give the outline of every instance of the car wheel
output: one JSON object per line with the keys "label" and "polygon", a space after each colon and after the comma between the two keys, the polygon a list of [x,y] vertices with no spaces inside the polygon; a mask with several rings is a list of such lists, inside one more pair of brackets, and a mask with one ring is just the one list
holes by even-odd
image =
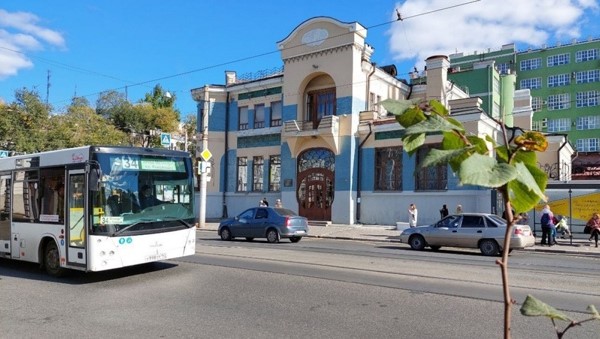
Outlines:
{"label": "car wheel", "polygon": [[290,237],[289,239],[292,243],[296,243],[300,241],[303,238],[301,237]]}
{"label": "car wheel", "polygon": [[246,240],[248,241],[252,241],[255,239],[252,237],[246,237]]}
{"label": "car wheel", "polygon": [[66,273],[65,269],[60,267],[60,257],[58,247],[54,241],[49,241],[46,245],[44,255],[44,265],[46,272],[52,276],[57,277],[61,277]]}
{"label": "car wheel", "polygon": [[266,238],[269,243],[275,243],[279,241],[279,236],[278,232],[274,229],[269,229],[266,234]]}
{"label": "car wheel", "polygon": [[232,237],[230,229],[226,227],[225,227],[221,230],[221,234],[220,235],[222,240],[227,241],[233,240],[232,239]]}
{"label": "car wheel", "polygon": [[442,247],[440,246],[430,246],[430,248],[434,251],[440,251],[438,250]]}
{"label": "car wheel", "polygon": [[426,244],[425,239],[420,235],[414,235],[410,237],[409,242],[410,247],[414,250],[422,250],[425,248]]}
{"label": "car wheel", "polygon": [[489,239],[485,239],[480,242],[479,247],[480,250],[483,255],[490,256],[498,255],[499,253],[499,247],[496,241],[494,240]]}

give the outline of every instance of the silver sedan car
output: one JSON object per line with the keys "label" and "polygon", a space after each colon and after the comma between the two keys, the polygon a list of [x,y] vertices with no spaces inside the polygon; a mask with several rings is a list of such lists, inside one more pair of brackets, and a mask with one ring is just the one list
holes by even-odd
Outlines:
{"label": "silver sedan car", "polygon": [[[415,227],[406,229],[400,234],[400,242],[409,244],[413,250],[421,250],[428,246],[433,250],[438,250],[443,246],[448,247],[479,248],[482,254],[489,256],[497,255],[501,252],[507,224],[505,220],[494,214],[480,213],[462,213],[464,214],[449,215],[432,225]],[[534,246],[535,242],[531,229],[528,225],[515,225],[512,232],[510,242],[510,250]]]}

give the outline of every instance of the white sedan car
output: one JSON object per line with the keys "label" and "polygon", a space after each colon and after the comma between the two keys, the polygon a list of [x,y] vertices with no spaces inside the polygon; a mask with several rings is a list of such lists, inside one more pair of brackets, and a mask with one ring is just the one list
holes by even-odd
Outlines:
{"label": "white sedan car", "polygon": [[[415,227],[406,229],[400,234],[400,242],[409,244],[413,250],[421,250],[428,246],[433,250],[438,250],[443,246],[448,247],[479,248],[482,254],[489,256],[497,255],[501,252],[506,230],[506,221],[495,214],[479,213],[462,213],[464,214],[449,215],[432,225]],[[534,246],[535,240],[529,225],[514,225],[510,241],[510,250]]]}

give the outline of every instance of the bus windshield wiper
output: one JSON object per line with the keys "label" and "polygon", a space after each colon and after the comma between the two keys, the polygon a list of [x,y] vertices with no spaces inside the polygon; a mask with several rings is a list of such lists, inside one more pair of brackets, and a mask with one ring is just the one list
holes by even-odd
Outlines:
{"label": "bus windshield wiper", "polygon": [[194,227],[194,225],[189,223],[184,220],[177,217],[171,216],[166,216],[168,217],[164,217],[164,219],[177,221],[184,225],[186,228],[190,228]]}
{"label": "bus windshield wiper", "polygon": [[113,232],[112,237],[117,236],[127,230],[130,229],[135,226],[141,224],[151,223],[157,221],[153,219],[144,219],[137,222],[131,224],[117,231]]}

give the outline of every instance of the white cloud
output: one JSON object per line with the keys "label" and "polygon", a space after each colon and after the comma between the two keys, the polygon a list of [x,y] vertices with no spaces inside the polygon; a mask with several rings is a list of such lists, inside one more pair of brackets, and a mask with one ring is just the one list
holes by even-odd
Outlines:
{"label": "white cloud", "polygon": [[0,8],[0,80],[16,75],[19,70],[33,67],[33,64],[26,54],[28,52],[42,49],[45,45],[63,48],[65,45],[65,41],[62,35],[56,31],[43,27],[39,25],[39,18],[34,14],[23,12],[9,12]]}
{"label": "white cloud", "polygon": [[400,11],[404,20],[396,22],[388,32],[390,36],[390,52],[395,60],[415,59],[420,66],[428,56],[439,54],[448,55],[457,51],[467,53],[499,48],[504,44],[513,42],[520,46],[540,46],[547,43],[567,41],[574,38],[581,38],[586,12],[599,9],[598,0],[538,0],[534,1],[512,0],[483,0],[439,11],[435,10],[458,5],[469,1],[454,1],[450,3],[446,0],[407,0],[401,4],[396,4],[396,8]]}

